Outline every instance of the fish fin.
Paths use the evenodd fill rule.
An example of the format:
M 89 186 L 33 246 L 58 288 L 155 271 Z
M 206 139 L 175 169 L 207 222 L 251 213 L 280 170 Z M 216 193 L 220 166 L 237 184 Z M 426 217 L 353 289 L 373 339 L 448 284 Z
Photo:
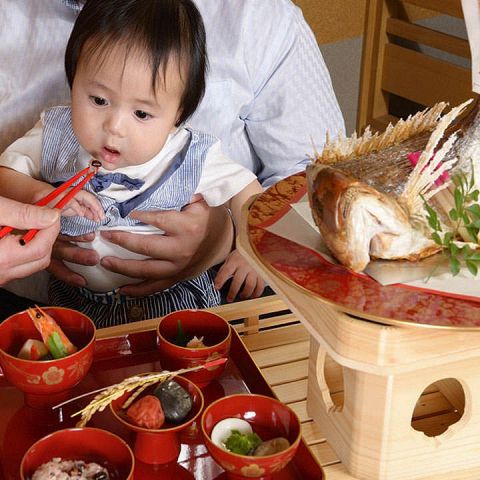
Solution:
M 355 133 L 349 137 L 341 136 L 331 140 L 328 136 L 321 155 L 316 155 L 315 162 L 323 164 L 333 164 L 354 157 L 367 154 L 373 151 L 377 151 L 399 143 L 412 137 L 427 131 L 433 130 L 438 124 L 441 112 L 449 105 L 445 102 L 440 102 L 430 108 L 409 116 L 406 120 L 401 119 L 393 126 L 391 123 L 383 133 L 373 133 L 368 125 L 363 134 L 359 136 Z
M 471 99 L 458 106 L 453 108 L 438 121 L 437 125 L 432 133 L 424 150 L 421 154 L 416 165 L 410 175 L 403 191 L 399 198 L 399 202 L 411 217 L 422 219 L 424 210 L 422 197 L 428 200 L 435 194 L 447 187 L 449 182 L 436 188 L 435 181 L 439 179 L 444 173 L 452 168 L 457 161 L 457 157 L 444 162 L 443 160 L 452 147 L 457 138 L 457 132 L 453 133 L 443 144 L 441 148 L 435 152 L 435 149 L 442 138 L 449 125 L 465 110 L 466 106 L 470 104 L 472 100 Z

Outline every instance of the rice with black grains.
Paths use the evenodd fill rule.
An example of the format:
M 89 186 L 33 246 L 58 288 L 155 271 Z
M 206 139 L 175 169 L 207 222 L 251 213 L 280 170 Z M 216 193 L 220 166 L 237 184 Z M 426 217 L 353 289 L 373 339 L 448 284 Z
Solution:
M 87 463 L 81 460 L 63 460 L 57 457 L 50 461 L 41 465 L 34 473 L 30 480 L 109 480 L 110 478 L 107 470 L 101 466 L 95 463 Z

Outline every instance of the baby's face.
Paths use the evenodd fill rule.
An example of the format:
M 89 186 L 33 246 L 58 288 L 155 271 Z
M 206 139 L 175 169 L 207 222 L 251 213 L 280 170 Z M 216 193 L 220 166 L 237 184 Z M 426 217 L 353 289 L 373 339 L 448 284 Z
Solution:
M 75 134 L 81 146 L 94 158 L 100 160 L 104 169 L 111 170 L 127 166 L 143 164 L 153 158 L 163 147 L 169 134 L 175 130 L 175 124 L 180 114 L 180 105 L 184 87 L 177 64 L 170 62 L 167 68 L 165 84 L 161 75 L 155 92 L 152 88 L 152 74 L 150 65 L 145 56 L 136 54 L 134 50 L 125 56 L 125 46 L 118 46 L 104 56 L 100 62 L 92 58 L 86 61 L 80 56 L 72 87 L 72 123 Z

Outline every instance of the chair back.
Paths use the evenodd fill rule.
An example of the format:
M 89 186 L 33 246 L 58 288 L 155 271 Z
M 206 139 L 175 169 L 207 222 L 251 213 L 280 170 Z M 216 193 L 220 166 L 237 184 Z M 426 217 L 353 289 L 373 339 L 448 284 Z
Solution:
M 464 26 L 463 13 L 460 0 L 367 0 L 360 81 L 357 122 L 357 131 L 361 133 L 367 125 L 371 125 L 372 129 L 382 131 L 389 124 L 441 101 L 447 101 L 454 106 L 473 96 L 470 61 L 470 50 L 466 34 L 455 35 L 423 26 L 418 23 L 419 18 L 432 17 L 446 14 L 445 20 L 455 24 L 459 22 Z

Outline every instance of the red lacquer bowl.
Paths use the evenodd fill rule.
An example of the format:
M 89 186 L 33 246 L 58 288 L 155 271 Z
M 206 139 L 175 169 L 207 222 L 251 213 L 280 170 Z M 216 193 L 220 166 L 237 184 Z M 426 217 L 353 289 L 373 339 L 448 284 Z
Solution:
M 31 446 L 22 459 L 20 470 L 20 479 L 25 480 L 30 479 L 37 468 L 55 457 L 70 460 L 83 460 L 87 462 L 96 462 L 107 469 L 111 480 L 132 480 L 134 469 L 134 456 L 126 442 L 117 436 L 107 431 L 95 428 L 71 428 L 57 431 L 41 439 Z
M 231 327 L 225 319 L 213 313 L 201 310 L 179 310 L 161 318 L 157 331 L 158 335 L 158 346 L 162 367 L 168 370 L 173 371 L 202 364 L 208 361 L 228 356 L 231 342 Z M 226 367 L 226 363 L 207 369 L 181 374 L 191 380 L 197 385 L 202 388 L 221 375 Z M 173 342 L 177 335 L 179 320 L 186 336 L 189 340 L 194 336 L 203 337 L 207 348 L 194 349 L 178 346 Z
M 298 447 L 301 437 L 301 429 L 298 417 L 291 409 L 277 400 L 266 396 L 251 394 L 240 394 L 224 397 L 214 402 L 205 409 L 201 419 L 201 429 L 207 449 L 216 462 L 226 471 L 228 479 L 235 479 L 256 478 L 266 480 L 283 469 L 294 456 Z M 210 435 L 214 427 L 219 421 L 232 417 L 244 419 L 250 423 L 254 432 L 258 434 L 263 441 L 282 436 L 289 440 L 291 446 L 283 451 L 272 455 L 259 457 L 239 455 L 223 449 L 212 442 Z
M 69 390 L 80 382 L 86 375 L 93 361 L 96 328 L 90 318 L 77 311 L 65 308 L 55 307 L 45 307 L 44 311 L 53 317 L 73 344 L 78 348 L 77 352 L 61 359 L 46 361 L 33 361 L 20 359 L 16 356 L 24 342 L 28 339 L 42 339 L 26 311 L 12 315 L 0 324 L 0 365 L 7 380 L 25 394 L 25 403 L 31 407 L 40 408 L 48 408 L 68 398 Z
M 203 395 L 200 389 L 191 381 L 180 376 L 173 377 L 173 379 L 183 387 L 192 396 L 193 404 L 192 408 L 186 419 L 180 424 L 171 424 L 166 422 L 160 429 L 149 429 L 130 423 L 127 416 L 121 412 L 121 408 L 132 393 L 128 392 L 121 397 L 115 400 L 110 404 L 110 408 L 115 418 L 130 430 L 136 432 L 136 436 L 134 446 L 134 454 L 137 459 L 147 464 L 165 464 L 177 460 L 180 453 L 180 441 L 179 437 L 180 433 L 191 427 L 202 411 L 204 403 Z M 156 386 L 153 386 L 146 389 L 139 398 L 145 395 L 152 394 Z

